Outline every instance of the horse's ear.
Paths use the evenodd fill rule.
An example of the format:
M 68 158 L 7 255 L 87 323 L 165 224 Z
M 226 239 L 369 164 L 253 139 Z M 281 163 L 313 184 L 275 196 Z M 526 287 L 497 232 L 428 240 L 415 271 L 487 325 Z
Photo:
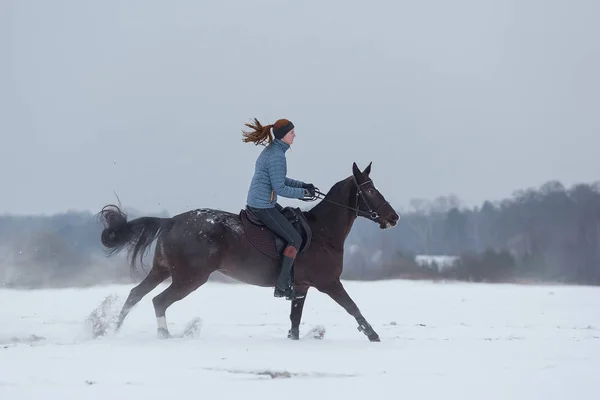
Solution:
M 363 174 L 367 176 L 368 177 L 371 171 L 371 167 L 372 163 L 371 161 L 368 166 L 367 166 L 363 172 Z
M 354 177 L 358 180 L 359 178 L 362 174 L 357 165 L 354 161 L 353 164 L 352 169 Z

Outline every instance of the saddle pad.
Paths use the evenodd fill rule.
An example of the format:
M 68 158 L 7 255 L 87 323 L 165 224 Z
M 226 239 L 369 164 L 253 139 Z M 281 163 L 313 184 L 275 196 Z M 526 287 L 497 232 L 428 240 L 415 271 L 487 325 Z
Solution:
M 254 247 L 262 253 L 272 258 L 278 259 L 279 255 L 277 252 L 276 244 L 274 234 L 270 229 L 265 226 L 258 226 L 249 221 L 249 220 L 244 210 L 240 214 L 241 219 L 244 229 L 246 235 Z

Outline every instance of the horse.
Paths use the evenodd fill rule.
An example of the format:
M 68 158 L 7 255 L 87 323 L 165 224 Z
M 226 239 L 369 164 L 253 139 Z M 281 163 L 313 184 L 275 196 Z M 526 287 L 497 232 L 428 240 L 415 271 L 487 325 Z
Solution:
M 145 278 L 131 290 L 120 312 L 115 327 L 117 333 L 131 309 L 147 294 L 168 278 L 172 278 L 171 285 L 152 299 L 157 321 L 157 334 L 159 338 L 170 338 L 165 312 L 172 304 L 183 299 L 204 284 L 213 272 L 218 271 L 240 282 L 261 287 L 274 287 L 280 266 L 279 257 L 283 242 L 267 228 L 244 216 L 244 209 L 238 214 L 216 209 L 203 208 L 187 211 L 169 218 L 143 217 L 128 221 L 126 214 L 114 205 L 106 205 L 98 215 L 104 223 L 101 240 L 109 256 L 127 248 L 131 272 L 136 268 L 136 260 L 143 264 L 143 255 L 156 239 L 156 245 L 151 269 Z M 319 202 L 307 212 L 296 208 L 295 219 L 301 218 L 309 224 L 302 237 L 309 240 L 311 244 L 303 243 L 293 267 L 293 283 L 297 296 L 291 300 L 289 339 L 298 340 L 303 308 L 309 288 L 313 287 L 329 296 L 357 321 L 359 330 L 372 342 L 379 342 L 380 338 L 348 294 L 340 280 L 343 268 L 344 243 L 356 219 L 361 216 L 380 225 L 381 230 L 396 226 L 400 217 L 376 187 L 370 176 L 372 161 L 362 172 L 354 161 L 351 176 L 334 184 L 326 195 L 317 190 Z M 251 229 L 260 229 L 257 237 L 250 234 Z M 285 207 L 284 211 L 290 211 L 292 207 Z

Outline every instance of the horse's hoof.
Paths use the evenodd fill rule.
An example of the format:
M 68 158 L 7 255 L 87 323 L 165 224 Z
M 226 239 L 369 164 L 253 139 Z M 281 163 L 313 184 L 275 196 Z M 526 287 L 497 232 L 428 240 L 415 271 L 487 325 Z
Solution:
M 299 340 L 299 329 L 298 329 L 293 328 L 288 331 L 288 335 L 287 337 L 292 340 Z
M 171 338 L 171 336 L 167 329 L 162 328 L 158 328 L 157 331 L 157 335 L 159 339 L 167 339 Z
M 380 342 L 380 339 L 377 333 L 375 332 L 370 324 L 365 321 L 367 320 L 361 319 L 363 320 L 358 320 L 359 324 L 358 328 L 357 328 L 360 332 L 364 333 L 371 342 Z
M 368 339 L 372 342 L 381 342 L 381 341 L 379 337 L 375 332 L 374 334 L 373 334 L 369 336 L 368 335 Z

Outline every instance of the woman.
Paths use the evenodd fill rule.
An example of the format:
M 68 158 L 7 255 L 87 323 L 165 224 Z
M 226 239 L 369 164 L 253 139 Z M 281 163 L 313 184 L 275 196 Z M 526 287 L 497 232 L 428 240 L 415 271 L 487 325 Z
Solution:
M 295 297 L 290 277 L 293 263 L 302 242 L 302 238 L 295 228 L 280 211 L 282 207 L 277 203 L 278 196 L 289 198 L 307 199 L 315 196 L 315 189 L 314 185 L 291 179 L 287 177 L 287 165 L 285 153 L 293 142 L 295 137 L 294 124 L 286 119 L 280 119 L 271 125 L 262 126 L 255 117 L 254 124 L 244 124 L 252 129 L 251 133 L 243 131 L 244 143 L 252 142 L 256 145 L 261 144 L 266 146 L 259 156 L 255 164 L 255 172 L 251 182 L 247 197 L 247 206 L 267 227 L 280 236 L 288 243 L 283 253 L 281 269 L 275 286 L 274 297 L 285 297 L 292 301 Z M 268 145 L 264 144 L 268 140 Z

